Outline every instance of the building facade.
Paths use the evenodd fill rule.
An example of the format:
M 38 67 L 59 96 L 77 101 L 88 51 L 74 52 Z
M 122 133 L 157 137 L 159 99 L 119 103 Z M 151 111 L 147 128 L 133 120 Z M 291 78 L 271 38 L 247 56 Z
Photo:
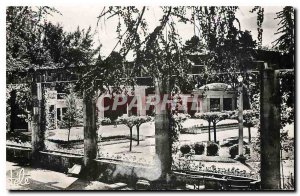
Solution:
M 129 116 L 134 115 L 141 116 L 150 115 L 154 115 L 155 113 L 155 95 L 152 89 L 148 86 L 140 85 L 142 86 L 135 86 L 134 89 L 126 90 L 126 94 L 123 93 L 119 94 L 117 99 L 109 94 L 103 95 L 98 98 L 96 102 L 98 117 L 103 118 L 109 118 L 114 121 L 119 116 L 125 115 Z M 176 103 L 180 102 L 181 107 L 180 112 L 187 113 L 191 115 L 198 113 L 236 110 L 236 103 L 237 93 L 231 89 L 230 85 L 222 83 L 212 83 L 193 90 L 192 94 L 179 94 Z M 58 122 L 62 119 L 67 109 L 66 102 L 63 98 L 63 95 L 54 90 L 48 91 L 49 94 L 47 102 L 47 107 L 52 115 L 54 119 L 54 128 L 58 129 L 59 125 Z M 82 108 L 82 99 L 77 99 L 77 106 Z M 119 103 L 114 103 L 115 100 Z

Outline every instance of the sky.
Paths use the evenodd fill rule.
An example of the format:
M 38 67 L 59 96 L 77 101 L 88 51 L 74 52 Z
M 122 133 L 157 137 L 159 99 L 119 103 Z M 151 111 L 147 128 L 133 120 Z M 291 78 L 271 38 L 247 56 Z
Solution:
M 117 20 L 115 19 L 110 19 L 103 22 L 97 26 L 97 16 L 100 14 L 103 7 L 91 6 L 85 6 L 83 5 L 79 6 L 60 6 L 54 7 L 60 11 L 62 15 L 55 14 L 47 19 L 54 23 L 60 23 L 64 27 L 65 31 L 75 31 L 77 27 L 84 28 L 92 27 L 93 32 L 97 31 L 94 37 L 95 46 L 96 45 L 102 44 L 101 53 L 102 51 L 103 56 L 107 56 L 111 51 L 117 42 L 117 35 L 115 31 L 116 30 Z M 276 12 L 282 10 L 282 7 L 264 7 L 264 11 L 263 34 L 263 46 L 272 46 L 272 41 L 276 40 L 279 35 L 274 35 L 278 28 L 278 22 L 280 21 L 274 19 L 276 16 Z M 240 7 L 235 16 L 240 20 L 242 30 L 250 30 L 254 40 L 257 39 L 257 34 L 256 13 L 252 13 L 248 12 L 254 7 Z M 161 15 L 160 7 L 149 7 L 149 10 L 146 11 L 144 15 L 148 22 L 149 26 L 149 30 L 153 29 L 157 25 Z M 184 41 L 191 38 L 194 34 L 194 25 L 178 23 L 177 27 L 179 33 Z M 130 56 L 128 60 L 133 59 Z

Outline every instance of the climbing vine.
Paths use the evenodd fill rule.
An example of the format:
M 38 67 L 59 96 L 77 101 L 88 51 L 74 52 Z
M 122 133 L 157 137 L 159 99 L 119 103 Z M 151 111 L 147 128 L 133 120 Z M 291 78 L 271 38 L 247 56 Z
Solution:
M 257 14 L 257 23 L 258 39 L 258 49 L 261 49 L 262 47 L 262 43 L 263 31 L 262 24 L 264 20 L 264 8 L 263 8 L 260 6 L 256 6 L 249 12 L 253 13 L 256 12 Z

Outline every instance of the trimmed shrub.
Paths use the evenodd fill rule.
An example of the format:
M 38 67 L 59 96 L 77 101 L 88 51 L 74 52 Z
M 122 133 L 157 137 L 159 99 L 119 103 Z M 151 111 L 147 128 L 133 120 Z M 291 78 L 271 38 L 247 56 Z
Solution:
M 235 158 L 236 156 L 237 154 L 238 156 L 238 144 L 237 144 L 233 145 L 233 146 L 229 148 L 229 153 L 231 157 L 231 158 Z
M 181 153 L 184 154 L 190 153 L 191 149 L 191 147 L 189 145 L 185 144 L 186 145 L 182 145 L 180 148 Z
M 207 156 L 216 156 L 218 155 L 219 147 L 216 143 L 211 142 L 207 144 Z
M 193 147 L 194 150 L 196 155 L 200 155 L 204 153 L 205 145 L 202 143 L 195 143 Z
M 250 150 L 249 146 L 244 146 L 245 154 L 251 155 L 250 154 Z
M 233 145 L 233 146 L 229 148 L 229 153 L 231 157 L 231 158 L 235 158 L 236 156 L 237 154 L 238 156 L 238 144 L 237 144 Z M 250 154 L 250 148 L 248 146 L 244 146 L 244 154 Z
M 111 122 L 110 118 L 105 117 L 103 118 L 99 118 L 98 121 L 101 125 L 111 125 L 112 124 L 112 120 Z

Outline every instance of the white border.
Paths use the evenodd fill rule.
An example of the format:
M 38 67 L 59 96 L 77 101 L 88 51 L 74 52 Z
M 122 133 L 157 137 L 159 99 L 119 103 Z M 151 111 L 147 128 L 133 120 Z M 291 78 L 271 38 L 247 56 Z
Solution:
M 0 168 L 0 175 L 1 195 L 6 195 L 10 194 L 6 189 L 5 160 L 6 156 L 5 155 L 5 107 L 5 67 L 6 63 L 5 61 L 6 57 L 5 50 L 5 7 L 11 5 L 19 6 L 24 5 L 44 5 L 55 6 L 62 5 L 66 6 L 70 5 L 74 6 L 87 5 L 137 5 L 135 6 L 144 5 L 150 6 L 169 5 L 205 5 L 226 6 L 230 5 L 247 6 L 254 6 L 258 5 L 263 6 L 283 6 L 287 5 L 294 6 L 298 12 L 299 6 L 299 0 L 255 0 L 248 1 L 234 0 L 213 0 L 207 1 L 195 0 L 183 1 L 175 0 L 171 1 L 161 0 L 150 0 L 148 1 L 136 0 L 83 0 L 50 0 L 18 0 L 20 1 L 12 0 L 7 1 L 3 0 L 0 3 L 0 50 L 1 57 L 0 60 L 0 76 L 1 84 L 0 88 L 1 96 L 0 108 L 2 112 L 0 112 L 1 128 L 1 137 L 0 135 L 1 143 L 1 150 L 0 148 L 1 156 L 1 162 L 2 168 Z M 173 192 L 152 192 L 152 194 L 157 194 L 161 195 L 166 194 L 173 194 Z M 295 130 L 296 132 L 298 130 L 299 118 L 299 114 L 297 109 L 297 126 Z M 297 189 L 299 189 L 299 180 L 298 173 L 296 178 L 297 185 Z M 205 192 L 194 192 L 194 194 L 198 194 L 205 195 L 209 193 Z M 299 79 L 297 81 L 297 93 L 300 90 Z M 97 196 L 98 194 L 105 195 L 109 193 L 105 192 L 96 192 Z M 61 192 L 59 193 L 54 193 L 57 195 L 65 194 L 65 192 Z M 299 20 L 296 20 L 296 26 L 299 27 Z M 227 192 L 216 192 L 222 194 L 228 194 Z M 299 50 L 298 48 L 296 56 L 299 57 Z M 298 66 L 297 71 L 298 77 L 300 68 Z M 299 163 L 299 156 L 297 156 L 297 163 Z M 181 192 L 178 194 L 185 194 L 188 192 Z M 235 194 L 237 193 L 230 192 L 229 194 Z M 268 194 L 273 194 L 273 192 L 269 192 Z M 82 192 L 79 194 L 87 194 Z M 134 191 L 129 194 L 134 194 Z M 67 194 L 74 194 L 72 192 Z M 297 38 L 299 33 L 296 34 Z M 118 194 L 117 192 L 112 194 Z M 137 192 L 136 194 L 141 194 Z M 298 152 L 298 149 L 295 150 Z M 120 193 L 124 194 L 125 192 Z M 33 192 L 29 192 L 30 194 Z M 279 194 L 283 194 L 282 192 Z

